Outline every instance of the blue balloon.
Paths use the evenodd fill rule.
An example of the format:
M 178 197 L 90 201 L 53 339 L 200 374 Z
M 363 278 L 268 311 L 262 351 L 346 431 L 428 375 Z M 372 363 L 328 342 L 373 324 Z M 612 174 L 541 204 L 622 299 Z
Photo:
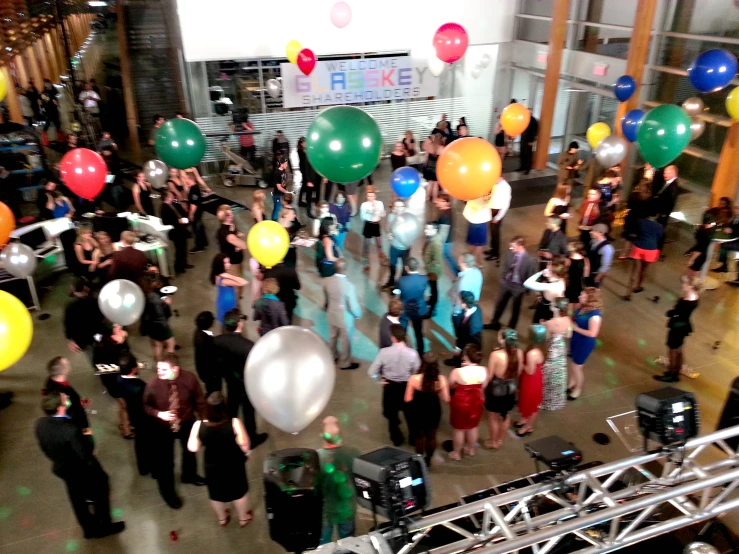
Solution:
M 613 90 L 615 95 L 620 102 L 623 102 L 629 99 L 635 92 L 637 84 L 634 78 L 628 75 L 623 75 L 618 78 L 613 86 Z
M 421 182 L 421 177 L 418 171 L 411 167 L 401 167 L 392 172 L 391 179 L 391 186 L 396 195 L 401 198 L 409 198 L 419 189 Z
M 630 142 L 635 142 L 637 138 L 637 130 L 643 119 L 645 114 L 643 110 L 639 109 L 635 109 L 626 113 L 622 119 L 621 126 L 624 137 Z
M 688 76 L 691 83 L 696 89 L 702 92 L 715 92 L 727 86 L 734 78 L 737 72 L 737 60 L 736 56 L 727 50 L 719 49 L 714 49 L 703 52 L 697 56 L 688 69 Z

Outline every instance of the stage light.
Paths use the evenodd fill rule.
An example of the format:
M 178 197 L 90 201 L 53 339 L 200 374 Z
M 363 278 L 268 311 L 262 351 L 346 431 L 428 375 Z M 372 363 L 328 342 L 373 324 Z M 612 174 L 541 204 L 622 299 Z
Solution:
M 557 435 L 535 440 L 524 444 L 525 449 L 534 460 L 540 462 L 553 471 L 560 472 L 569 470 L 577 466 L 582 460 L 582 453 L 573 443 L 566 441 Z
M 699 414 L 696 400 L 694 394 L 671 387 L 665 387 L 652 392 L 637 394 L 636 403 L 637 414 L 640 429 L 645 439 L 650 439 L 665 446 L 673 446 L 685 444 L 689 439 L 699 435 Z

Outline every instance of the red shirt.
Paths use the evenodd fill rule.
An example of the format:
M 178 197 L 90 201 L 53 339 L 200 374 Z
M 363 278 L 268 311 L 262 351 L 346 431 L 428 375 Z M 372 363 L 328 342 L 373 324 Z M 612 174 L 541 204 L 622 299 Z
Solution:
M 253 147 L 255 143 L 254 142 L 254 135 L 239 135 L 240 145 L 243 147 Z M 251 122 L 242 123 L 242 130 L 254 130 L 254 126 Z

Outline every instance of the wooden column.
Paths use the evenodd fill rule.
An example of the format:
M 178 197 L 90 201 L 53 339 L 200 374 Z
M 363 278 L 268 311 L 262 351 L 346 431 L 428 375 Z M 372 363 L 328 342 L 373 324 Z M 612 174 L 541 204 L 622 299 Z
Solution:
M 35 53 L 39 63 L 44 79 L 52 80 L 52 73 L 47 55 L 43 38 L 41 38 L 34 43 L 34 47 Z
M 68 71 L 68 64 L 67 55 L 64 44 L 61 29 L 58 25 L 52 31 L 52 42 L 54 46 L 55 53 L 57 57 L 59 70 L 60 71 L 59 75 L 66 74 Z
M 584 33 L 584 51 L 592 53 L 597 53 L 598 40 L 600 27 L 585 26 Z M 603 0 L 590 0 L 587 11 L 586 20 L 590 22 L 601 22 L 603 7 Z
M 637 89 L 628 101 L 619 104 L 613 127 L 616 134 L 621 135 L 621 119 L 628 111 L 638 108 L 640 103 L 641 86 L 644 74 L 644 68 L 647 62 L 654 16 L 658 0 L 638 0 L 636 12 L 630 43 L 626 67 L 626 74 L 634 78 L 637 84 Z
M 29 73 L 32 78 L 33 76 L 34 84 L 37 88 L 41 88 L 43 85 L 43 78 L 33 45 L 26 47 L 26 57 L 28 61 L 29 68 Z
M 17 54 L 13 60 L 16 70 L 16 75 L 18 79 L 18 84 L 24 88 L 28 88 L 29 81 L 28 80 L 28 72 L 26 68 L 25 60 L 21 54 Z
M 717 206 L 720 198 L 724 196 L 734 200 L 736 195 L 739 182 L 739 122 L 734 122 L 729 129 L 727 133 L 724 141 L 712 184 L 711 193 L 711 206 Z
M 550 31 L 549 48 L 546 71 L 544 79 L 544 86 L 537 143 L 533 163 L 534 169 L 543 169 L 547 165 L 551 131 L 558 88 L 562 56 L 567 30 L 567 24 L 570 2 L 569 0 L 554 0 L 553 10 Z
M 131 148 L 136 155 L 140 154 L 141 150 L 138 133 L 139 124 L 132 76 L 132 72 L 125 17 L 126 13 L 122 2 L 116 2 L 117 24 L 117 37 L 118 41 L 124 102 L 128 129 L 129 133 L 129 141 Z
M 43 38 L 44 46 L 46 50 L 49 63 L 52 75 L 51 79 L 53 83 L 59 82 L 59 77 L 61 73 L 59 69 L 57 52 L 56 53 L 51 32 L 47 32 Z
M 25 121 L 23 117 L 19 100 L 15 83 L 7 65 L 0 68 L 0 69 L 7 84 L 7 93 L 5 99 L 9 112 L 11 121 L 17 123 L 24 124 Z

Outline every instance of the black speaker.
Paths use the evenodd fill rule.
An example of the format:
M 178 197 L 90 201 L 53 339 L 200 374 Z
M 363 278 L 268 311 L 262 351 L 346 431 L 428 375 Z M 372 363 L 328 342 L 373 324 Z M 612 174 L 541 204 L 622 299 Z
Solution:
M 299 552 L 316 548 L 320 540 L 322 517 L 322 499 L 319 487 L 320 463 L 317 451 L 301 448 L 291 448 L 270 453 L 265 460 L 263 466 L 266 511 L 271 539 L 282 546 L 289 552 Z
M 739 425 L 739 376 L 733 382 L 723 409 L 717 428 L 719 430 Z M 739 435 L 725 440 L 726 444 L 735 452 L 739 447 Z
M 636 406 L 639 425 L 641 432 L 645 438 L 658 442 L 664 446 L 669 446 L 685 444 L 689 439 L 698 435 L 700 426 L 699 412 L 697 402 L 693 394 L 671 387 L 665 387 L 651 392 L 638 394 L 636 398 Z

